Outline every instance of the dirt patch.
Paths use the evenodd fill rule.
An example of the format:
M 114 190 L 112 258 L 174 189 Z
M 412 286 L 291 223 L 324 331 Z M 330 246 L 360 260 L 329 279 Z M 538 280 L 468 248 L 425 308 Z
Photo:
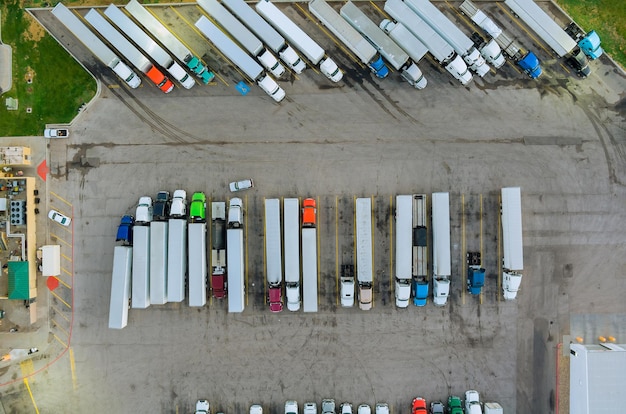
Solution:
M 26 69 L 25 76 L 24 74 L 24 79 L 28 84 L 32 83 L 35 73 L 33 69 L 29 66 Z
M 31 41 L 38 42 L 46 33 L 44 28 L 34 19 L 29 15 L 25 14 L 29 22 L 29 26 L 27 30 L 24 34 L 25 39 Z

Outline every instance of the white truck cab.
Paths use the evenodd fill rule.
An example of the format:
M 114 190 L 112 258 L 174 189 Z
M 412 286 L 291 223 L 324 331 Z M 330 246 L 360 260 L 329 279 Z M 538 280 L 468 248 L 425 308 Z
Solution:
M 240 228 L 243 224 L 243 215 L 242 208 L 243 204 L 241 199 L 237 197 L 230 199 L 228 214 L 228 228 Z

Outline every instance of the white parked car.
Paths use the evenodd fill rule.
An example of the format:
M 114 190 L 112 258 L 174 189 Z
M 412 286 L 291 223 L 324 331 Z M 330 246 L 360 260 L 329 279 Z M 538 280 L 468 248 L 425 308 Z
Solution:
M 198 400 L 196 404 L 196 409 L 195 414 L 210 414 L 210 406 L 208 401 L 206 400 Z
M 251 405 L 249 413 L 252 414 L 262 414 L 263 412 L 262 406 L 257 404 Z
M 298 414 L 298 406 L 297 402 L 293 400 L 288 400 L 290 401 L 286 401 L 285 406 L 285 414 Z
M 474 390 L 468 390 L 465 394 L 465 403 L 466 409 L 465 414 L 482 414 L 482 411 L 479 398 L 479 393 Z
M 53 209 L 49 211 L 48 216 L 50 219 L 64 226 L 69 226 L 71 223 L 71 218 L 68 217 Z
M 232 182 L 229 185 L 231 193 L 232 192 L 236 192 L 252 188 L 254 187 L 254 183 L 252 179 L 246 179 L 238 181 Z
M 389 408 L 387 403 L 377 403 L 375 407 L 375 413 L 378 414 L 389 414 Z
M 317 410 L 317 406 L 315 402 L 306 402 L 303 407 L 303 414 L 318 414 Z
M 140 197 L 135 216 L 135 223 L 150 223 L 153 219 L 153 212 L 152 199 L 148 196 L 143 196 L 145 197 Z
M 365 404 L 360 404 L 362 405 L 359 405 L 357 410 L 357 414 L 371 414 L 371 408 L 369 405 Z
M 186 192 L 185 190 L 174 190 L 173 197 L 171 202 L 170 211 L 170 217 L 180 218 L 186 216 L 187 205 Z
M 347 402 L 345 402 L 341 404 L 340 409 L 340 414 L 352 414 L 352 404 Z

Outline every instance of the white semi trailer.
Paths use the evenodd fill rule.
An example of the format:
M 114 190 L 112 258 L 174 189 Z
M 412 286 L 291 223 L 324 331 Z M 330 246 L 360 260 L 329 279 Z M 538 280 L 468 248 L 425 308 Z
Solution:
M 389 70 L 374 47 L 324 0 L 312 0 L 308 3 L 310 12 L 317 17 L 323 24 L 327 28 L 364 64 L 379 78 L 384 78 L 388 76 Z
M 281 236 L 280 203 L 280 199 L 265 199 L 265 230 L 266 278 L 268 286 L 268 292 L 270 311 L 275 313 L 283 311 L 282 284 L 282 253 Z
M 215 74 L 209 70 L 207 66 L 202 63 L 200 59 L 196 56 L 168 29 L 153 15 L 136 0 L 131 0 L 124 8 L 128 13 L 148 31 L 180 61 L 186 65 L 200 79 L 203 84 L 207 84 L 215 78 Z
M 256 5 L 256 11 L 264 18 L 295 47 L 308 58 L 313 65 L 319 65 L 320 70 L 327 78 L 333 82 L 338 82 L 343 78 L 343 74 L 336 64 L 330 57 L 326 57 L 324 49 L 309 36 L 304 31 L 268 0 L 260 0 Z
M 158 69 L 132 44 L 110 23 L 95 9 L 91 9 L 85 16 L 85 19 L 133 65 L 147 76 L 159 89 L 165 93 L 171 92 L 174 87 L 173 83 Z
M 300 307 L 300 224 L 299 199 L 295 198 L 285 198 L 284 203 L 284 257 L 285 291 L 286 291 L 287 309 L 290 311 L 298 311 Z
M 395 270 L 395 292 L 396 306 L 400 308 L 404 308 L 408 307 L 411 291 L 412 267 L 412 260 L 413 206 L 413 195 L 398 195 L 396 198 L 396 210 L 395 214 L 396 226 L 396 240 L 395 247 L 396 251 Z
M 133 228 L 133 244 L 132 267 L 132 308 L 146 309 L 150 305 L 150 225 L 136 225 Z
M 122 329 L 127 326 L 129 303 L 131 292 L 132 248 L 131 246 L 115 246 L 114 251 L 111 285 L 111 291 L 109 317 L 109 329 Z
M 266 48 L 258 37 L 257 37 L 221 4 L 216 0 L 197 0 L 198 4 L 227 32 L 228 32 L 235 41 L 253 56 L 273 75 L 279 79 L 285 73 L 285 69 L 271 52 Z
M 150 224 L 150 298 L 151 304 L 165 304 L 167 300 L 168 240 L 168 222 L 160 221 L 152 221 Z
M 75 37 L 79 40 L 103 63 L 121 78 L 126 84 L 132 88 L 137 88 L 141 83 L 141 78 L 134 72 L 107 46 L 69 9 L 60 2 L 52 9 L 52 14 L 69 30 L 73 33 Z
M 228 276 L 228 287 L 229 291 L 228 298 L 228 312 L 233 313 L 240 313 L 244 311 L 245 305 L 244 263 L 243 226 L 243 204 L 241 198 L 234 198 L 230 200 L 228 215 L 227 244 L 226 252 L 227 256 Z
M 380 27 L 408 53 L 415 59 L 412 52 L 421 52 L 421 44 L 425 45 L 435 60 L 451 74 L 455 78 L 465 85 L 469 84 L 472 80 L 472 76 L 463 60 L 446 41 L 415 13 L 401 0 L 386 0 L 384 7 L 385 11 L 399 23 L 395 23 L 387 19 L 382 20 Z
M 167 269 L 167 302 L 182 302 L 185 297 L 185 280 L 187 273 L 187 222 L 183 219 L 175 219 L 173 218 L 168 221 L 169 226 L 168 230 Z
M 489 72 L 489 66 L 474 45 L 471 39 L 466 35 L 453 23 L 434 5 L 428 0 L 404 0 L 405 4 L 423 19 L 441 36 L 451 45 L 458 54 L 462 56 L 469 67 L 482 77 Z M 500 48 L 496 43 L 492 47 Z
M 264 72 L 262 67 L 257 63 L 232 40 L 227 36 L 212 22 L 202 15 L 195 25 L 225 56 L 247 76 L 253 81 L 268 95 L 277 102 L 283 101 L 285 94 L 284 90 L 268 75 Z
M 278 54 L 281 60 L 289 66 L 296 74 L 300 74 L 306 67 L 305 63 L 291 46 L 287 44 L 284 38 L 243 0 L 223 0 L 223 4 L 268 46 L 273 52 Z
M 353 3 L 349 1 L 340 9 L 341 16 L 369 41 L 374 48 L 380 53 L 383 58 L 395 68 L 408 83 L 417 89 L 422 89 L 426 87 L 427 81 L 422 72 L 403 49 L 397 44 Z
M 188 287 L 188 298 L 190 307 L 201 307 L 206 305 L 206 292 L 207 288 L 206 284 L 207 274 L 206 241 L 206 223 L 202 222 L 194 222 L 188 224 L 188 270 L 189 276 Z
M 369 310 L 372 308 L 373 296 L 373 279 L 372 244 L 372 210 L 370 198 L 356 198 L 356 254 L 357 258 L 356 262 L 357 266 L 356 270 L 357 275 L 359 302 L 359 308 L 362 310 Z
M 120 9 L 114 5 L 110 5 L 105 9 L 104 14 L 141 49 L 147 54 L 159 65 L 170 73 L 184 88 L 189 89 L 195 85 L 195 81 L 191 77 L 170 55 L 149 36 L 129 17 Z
M 433 301 L 436 306 L 444 306 L 447 302 L 450 290 L 451 265 L 450 226 L 449 199 L 449 193 L 432 193 L 432 220 L 433 242 Z
M 522 226 L 521 203 L 521 191 L 519 187 L 510 187 L 501 189 L 501 208 L 502 230 L 503 262 L 503 279 L 502 283 L 504 299 L 509 300 L 515 299 L 521 283 L 523 266 L 523 249 Z

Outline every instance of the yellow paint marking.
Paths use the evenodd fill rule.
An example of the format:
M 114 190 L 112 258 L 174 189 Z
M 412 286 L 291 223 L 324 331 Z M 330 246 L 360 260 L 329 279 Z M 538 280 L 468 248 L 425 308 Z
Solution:
M 335 257 L 335 262 L 336 284 L 336 305 L 339 305 L 339 300 L 341 294 L 339 288 L 339 272 L 338 253 L 339 249 L 338 242 L 338 198 L 336 195 L 335 200 Z
M 37 405 L 35 401 L 30 387 L 29 384 L 28 378 L 24 378 L 24 383 L 27 389 L 35 410 L 35 414 L 39 414 L 39 411 Z
M 50 191 L 50 194 L 56 198 L 57 198 L 61 201 L 65 203 L 69 206 L 71 207 L 72 205 L 72 203 L 71 203 L 60 196 L 56 193 L 52 191 Z
M 68 246 L 71 247 L 71 244 L 67 242 L 62 238 L 56 234 L 55 233 L 51 233 L 51 237 L 56 238 L 57 241 L 59 241 Z
M 69 285 L 65 282 L 59 277 L 56 277 L 60 284 L 61 284 L 67 288 L 71 290 L 71 286 Z
M 63 332 L 69 337 L 69 335 L 68 331 L 64 328 L 57 322 L 53 319 L 51 319 L 52 324 L 56 326 L 57 328 Z
M 393 196 L 390 195 L 390 200 L 389 233 L 389 250 L 390 254 L 389 275 L 391 298 L 394 298 L 395 294 L 395 285 L 393 282 L 393 248 L 394 244 L 393 229 L 393 224 L 394 220 L 393 213 Z
M 108 88 L 111 89 L 115 89 L 120 88 L 120 85 L 118 84 L 112 84 L 108 85 Z
M 55 311 L 55 314 L 60 316 L 68 322 L 70 322 L 70 319 L 66 316 L 65 316 L 63 312 L 62 312 L 54 306 L 52 305 L 49 306 Z
M 462 278 L 461 276 L 462 284 L 462 291 L 461 289 L 462 303 L 464 306 L 465 302 L 465 289 L 467 288 L 466 283 L 466 274 L 467 276 L 466 261 L 464 256 L 466 253 L 466 242 L 465 219 L 465 215 L 464 194 L 461 194 L 462 211 L 462 215 L 461 219 L 462 219 L 461 227 L 462 231 L 461 250 L 461 266 L 462 272 L 461 270 Z
M 61 256 L 62 257 L 67 260 L 71 262 L 72 262 L 72 259 L 66 255 L 62 253 Z
M 69 350 L 69 354 L 71 371 L 73 386 L 74 390 L 78 389 L 77 388 L 77 383 L 75 365 L 75 360 L 73 350 L 70 346 Z
M 53 337 L 65 348 L 69 345 L 67 344 L 62 341 L 61 340 L 56 334 L 53 334 Z
M 69 276 L 72 276 L 72 273 L 68 271 L 68 270 L 62 267 L 61 270 L 61 271 Z
M 55 293 L 52 291 L 50 291 L 51 294 L 64 304 L 70 309 L 71 309 L 71 305 L 70 305 L 65 301 L 61 298 Z
M 20 363 L 20 368 L 22 375 L 22 376 L 26 377 L 31 375 L 34 371 L 34 365 L 32 359 L 28 359 L 21 362 Z

